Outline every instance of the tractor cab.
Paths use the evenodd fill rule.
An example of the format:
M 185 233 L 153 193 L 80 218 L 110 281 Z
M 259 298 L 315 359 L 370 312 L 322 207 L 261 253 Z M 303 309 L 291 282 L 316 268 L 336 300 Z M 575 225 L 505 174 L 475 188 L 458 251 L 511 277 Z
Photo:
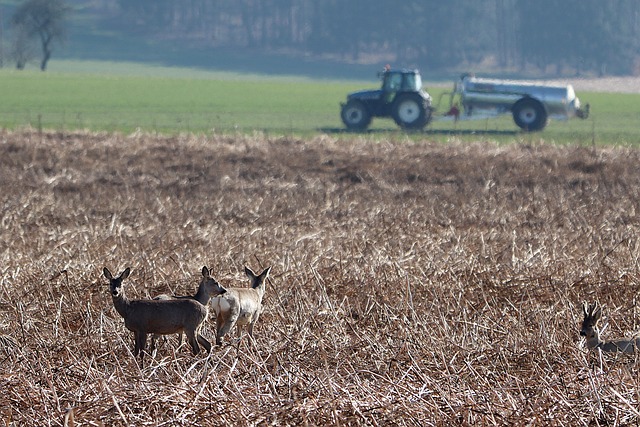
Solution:
M 394 94 L 401 91 L 416 92 L 422 90 L 422 83 L 421 76 L 417 70 L 386 70 L 378 74 L 382 81 L 382 86 L 381 88 L 384 93 L 392 93 Z

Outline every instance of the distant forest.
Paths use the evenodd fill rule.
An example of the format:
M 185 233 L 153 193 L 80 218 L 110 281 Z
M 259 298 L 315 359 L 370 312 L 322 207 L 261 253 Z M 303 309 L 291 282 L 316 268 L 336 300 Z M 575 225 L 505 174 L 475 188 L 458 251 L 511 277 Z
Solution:
M 450 0 L 445 2 L 437 0 L 118 0 L 93 0 L 90 4 L 99 9 L 102 16 L 140 35 L 184 41 L 199 45 L 319 56 L 357 63 L 377 63 L 384 61 L 411 66 L 417 64 L 435 70 L 470 68 L 520 72 L 571 75 L 640 74 L 640 0 Z M 70 1 L 79 5 L 87 2 Z

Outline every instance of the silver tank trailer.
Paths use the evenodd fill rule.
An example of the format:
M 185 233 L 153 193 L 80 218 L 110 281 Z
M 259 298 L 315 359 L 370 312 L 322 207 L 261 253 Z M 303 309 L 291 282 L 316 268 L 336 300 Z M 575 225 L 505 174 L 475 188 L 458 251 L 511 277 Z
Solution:
M 564 120 L 575 116 L 583 118 L 588 117 L 588 104 L 584 110 L 580 108 L 580 101 L 576 96 L 572 85 L 548 84 L 542 84 L 538 82 L 479 78 L 469 75 L 463 75 L 460 80 L 456 83 L 455 92 L 459 94 L 464 111 L 461 119 L 482 118 L 508 113 L 512 113 L 514 120 L 518 126 L 525 130 L 535 131 L 544 128 L 549 118 Z

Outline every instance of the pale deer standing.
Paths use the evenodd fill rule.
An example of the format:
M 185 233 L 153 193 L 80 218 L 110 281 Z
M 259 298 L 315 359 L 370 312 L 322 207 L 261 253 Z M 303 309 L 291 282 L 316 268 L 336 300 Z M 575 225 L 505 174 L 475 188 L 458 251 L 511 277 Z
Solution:
M 187 336 L 194 355 L 198 354 L 200 350 L 199 343 L 209 352 L 212 345 L 199 333 L 208 315 L 208 308 L 193 299 L 149 300 L 129 300 L 126 296 L 121 282 L 130 275 L 130 268 L 126 268 L 119 276 L 114 278 L 109 270 L 104 266 L 103 273 L 110 283 L 110 290 L 114 306 L 117 311 L 124 319 L 125 327 L 134 333 L 135 340 L 134 357 L 140 354 L 141 360 L 143 366 L 144 350 L 148 333 L 165 335 L 184 332 Z
M 271 269 L 271 267 L 267 268 L 260 274 L 255 274 L 250 268 L 245 267 L 245 273 L 249 278 L 251 282 L 251 288 L 227 288 L 224 294 L 212 299 L 212 307 L 216 315 L 217 322 L 216 341 L 216 345 L 221 345 L 223 337 L 237 324 L 239 333 L 242 326 L 248 325 L 249 336 L 252 336 L 253 328 L 259 317 L 262 307 L 262 301 L 265 291 L 265 283 Z
M 598 327 L 598 323 L 602 315 L 602 308 L 596 303 L 589 305 L 585 302 L 582 307 L 584 317 L 581 328 L 580 335 L 586 337 L 586 344 L 588 349 L 600 349 L 605 352 L 620 352 L 630 354 L 635 353 L 640 347 L 640 337 L 636 337 L 628 340 L 627 339 L 611 341 L 606 341 L 601 339 Z

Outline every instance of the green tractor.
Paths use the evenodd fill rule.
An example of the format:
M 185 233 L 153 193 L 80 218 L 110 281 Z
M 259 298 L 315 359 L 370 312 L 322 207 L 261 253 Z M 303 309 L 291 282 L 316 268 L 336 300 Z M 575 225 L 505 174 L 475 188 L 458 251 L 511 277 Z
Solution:
M 422 79 L 418 70 L 394 70 L 386 68 L 379 75 L 382 81 L 381 89 L 375 90 L 368 90 L 351 93 L 347 96 L 347 103 L 341 103 L 341 118 L 346 127 L 350 130 L 359 131 L 365 130 L 370 124 L 373 117 L 392 117 L 398 126 L 408 130 L 418 130 L 423 128 L 430 122 L 432 113 L 431 98 L 429 94 L 422 89 Z

